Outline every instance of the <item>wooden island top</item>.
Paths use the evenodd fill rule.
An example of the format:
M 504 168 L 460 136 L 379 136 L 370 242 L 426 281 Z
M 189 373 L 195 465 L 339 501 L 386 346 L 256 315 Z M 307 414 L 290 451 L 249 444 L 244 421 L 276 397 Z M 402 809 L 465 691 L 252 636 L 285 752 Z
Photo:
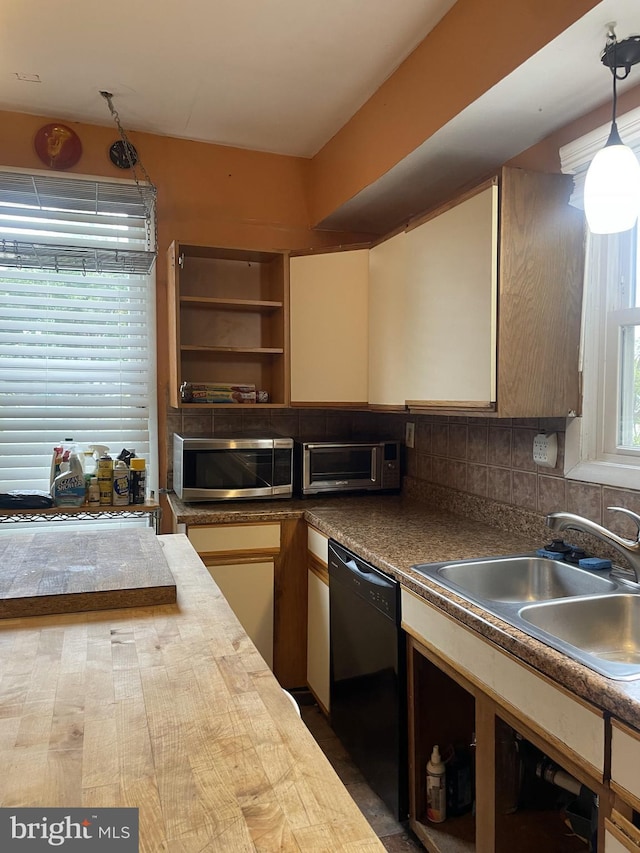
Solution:
M 98 807 L 123 806 L 140 808 L 140 851 L 182 853 L 201 851 L 265 851 L 381 851 L 381 844 L 248 637 L 184 534 L 157 537 L 178 587 L 176 604 L 10 619 L 0 621 L 0 799 L 2 807 Z

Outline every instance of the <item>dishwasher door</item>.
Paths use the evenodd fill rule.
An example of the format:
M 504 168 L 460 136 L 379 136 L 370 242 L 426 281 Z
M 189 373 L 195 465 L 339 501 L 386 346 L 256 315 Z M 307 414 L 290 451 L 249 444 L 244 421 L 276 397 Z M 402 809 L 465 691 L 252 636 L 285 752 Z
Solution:
M 404 636 L 400 629 L 400 599 L 398 582 L 368 564 L 335 542 L 329 542 L 330 642 L 330 680 L 331 726 L 368 783 L 390 809 L 398 820 L 405 820 L 408 812 L 407 792 L 406 651 Z

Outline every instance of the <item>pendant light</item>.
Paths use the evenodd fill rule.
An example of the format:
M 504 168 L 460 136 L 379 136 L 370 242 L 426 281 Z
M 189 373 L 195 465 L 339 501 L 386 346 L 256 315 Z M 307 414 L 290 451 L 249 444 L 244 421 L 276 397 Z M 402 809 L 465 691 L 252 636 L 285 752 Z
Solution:
M 640 36 L 632 36 L 618 43 L 612 26 L 610 26 L 606 45 L 601 58 L 602 63 L 611 69 L 613 81 L 612 127 L 604 148 L 597 153 L 590 165 L 585 179 L 584 196 L 584 208 L 590 232 L 601 234 L 617 233 L 631 229 L 635 224 L 640 212 L 640 163 L 632 150 L 623 143 L 619 135 L 616 120 L 617 96 L 616 86 L 617 80 L 624 80 L 629 74 L 632 66 L 640 61 Z M 621 68 L 624 73 L 619 74 Z

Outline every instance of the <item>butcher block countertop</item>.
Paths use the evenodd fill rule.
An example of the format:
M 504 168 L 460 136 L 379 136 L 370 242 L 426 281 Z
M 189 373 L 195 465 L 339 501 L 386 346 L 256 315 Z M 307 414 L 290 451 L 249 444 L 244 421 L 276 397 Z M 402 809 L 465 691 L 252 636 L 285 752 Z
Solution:
M 184 535 L 168 535 L 157 538 L 177 585 L 177 604 L 2 620 L 0 627 L 0 803 L 4 807 L 98 807 L 121 806 L 140 808 L 140 851 L 176 853 L 274 851 L 382 851 L 381 844 L 233 614 Z
M 29 616 L 90 610 L 172 603 L 177 599 L 175 582 L 156 536 L 151 529 L 137 528 L 113 531 L 35 531 L 3 533 L 0 537 L 0 617 Z

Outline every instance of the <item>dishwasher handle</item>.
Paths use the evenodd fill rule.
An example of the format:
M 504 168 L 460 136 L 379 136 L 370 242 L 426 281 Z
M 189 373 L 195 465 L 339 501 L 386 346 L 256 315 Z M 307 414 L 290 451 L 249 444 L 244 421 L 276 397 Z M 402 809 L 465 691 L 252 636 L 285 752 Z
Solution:
M 392 579 L 382 576 L 372 567 L 367 567 L 371 570 L 365 571 L 360 568 L 355 560 L 352 558 L 343 563 L 348 569 L 368 583 L 380 586 L 387 587 L 394 585 Z

